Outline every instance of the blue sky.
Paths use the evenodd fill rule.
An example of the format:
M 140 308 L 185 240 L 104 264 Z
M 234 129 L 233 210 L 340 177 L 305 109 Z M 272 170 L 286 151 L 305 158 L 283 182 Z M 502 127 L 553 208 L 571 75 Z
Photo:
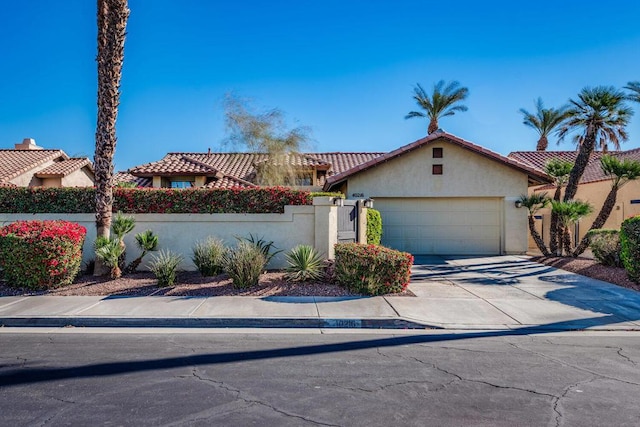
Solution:
M 291 125 L 309 125 L 313 132 L 313 151 L 389 151 L 426 135 L 427 120 L 404 120 L 405 114 L 416 108 L 411 93 L 416 82 L 428 87 L 440 79 L 457 80 L 470 89 L 469 111 L 440 121 L 444 130 L 503 154 L 518 150 L 534 150 L 537 134 L 522 124 L 519 108 L 534 109 L 533 100 L 541 95 L 547 106 L 560 106 L 584 87 L 605 84 L 620 87 L 640 77 L 640 2 L 611 0 L 605 3 L 586 0 L 520 2 L 506 1 L 366 1 L 130 0 L 130 13 L 115 161 L 118 170 L 158 159 L 169 151 L 202 151 L 219 149 L 225 136 L 222 101 L 228 91 L 255 99 L 256 106 L 277 107 L 286 112 Z M 0 68 L 0 148 L 10 148 L 25 137 L 34 137 L 40 146 L 63 149 L 69 154 L 93 157 L 96 110 L 96 33 L 95 0 L 27 0 L 4 4 L 0 24 L 2 64 Z M 631 138 L 624 148 L 640 147 L 640 105 L 633 105 L 638 112 L 628 128 Z M 574 149 L 569 141 L 552 149 Z

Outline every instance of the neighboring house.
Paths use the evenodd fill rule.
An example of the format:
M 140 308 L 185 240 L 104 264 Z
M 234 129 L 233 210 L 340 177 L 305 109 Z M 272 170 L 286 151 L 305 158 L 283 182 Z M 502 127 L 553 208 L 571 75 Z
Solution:
M 22 143 L 16 144 L 14 149 L 0 149 L 0 186 L 37 187 L 82 187 L 93 186 L 94 180 L 94 173 L 91 161 L 87 158 L 71 158 L 61 150 L 44 149 L 36 145 L 34 139 L 24 139 Z
M 169 153 L 161 160 L 132 168 L 125 172 L 118 173 L 115 178 L 116 183 L 123 182 L 131 182 L 140 187 L 169 188 L 189 188 L 196 187 L 215 188 L 248 187 L 258 186 L 261 181 L 260 171 L 262 165 L 269 161 L 268 155 L 256 153 Z M 284 161 L 295 170 L 295 181 L 290 186 L 314 191 L 321 190 L 328 177 L 338 174 L 383 154 L 384 153 L 301 153 L 287 155 Z
M 593 221 L 598 214 L 611 188 L 611 179 L 602 172 L 600 165 L 601 152 L 594 152 L 579 184 L 575 199 L 589 202 L 594 208 L 594 212 L 589 216 L 581 220 L 576 226 L 573 237 L 577 243 L 588 231 Z M 623 220 L 630 217 L 640 215 L 640 181 L 632 181 L 623 186 L 618 192 L 616 206 L 605 224 L 604 228 L 619 229 Z M 542 172 L 546 163 L 553 159 L 559 159 L 574 162 L 578 151 L 531 151 L 529 152 L 511 152 L 508 157 L 518 161 Z M 538 212 L 536 216 L 536 228 L 548 245 L 549 240 L 550 220 L 550 208 Z M 611 151 L 606 153 L 622 159 L 629 159 L 640 161 L 640 147 L 625 151 Z M 554 185 L 541 185 L 529 188 L 529 194 L 536 192 L 547 192 L 551 198 L 555 191 Z M 530 237 L 529 248 L 536 248 L 535 242 Z

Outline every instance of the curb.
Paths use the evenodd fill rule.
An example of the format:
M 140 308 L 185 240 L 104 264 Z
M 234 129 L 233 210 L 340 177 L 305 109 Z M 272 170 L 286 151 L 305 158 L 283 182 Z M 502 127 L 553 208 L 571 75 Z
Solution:
M 438 326 L 428 325 L 403 319 L 329 319 L 307 318 L 140 318 L 72 317 L 6 317 L 0 319 L 0 327 L 82 327 L 145 328 L 296 328 L 349 329 L 445 329 Z

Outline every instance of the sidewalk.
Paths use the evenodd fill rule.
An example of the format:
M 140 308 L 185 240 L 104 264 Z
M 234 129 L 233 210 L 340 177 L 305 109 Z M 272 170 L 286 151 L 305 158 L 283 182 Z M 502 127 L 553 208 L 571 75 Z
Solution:
M 535 263 L 521 257 L 498 257 L 459 259 L 429 258 L 414 267 L 410 288 L 416 296 L 358 297 L 107 297 L 57 296 L 0 297 L 0 325 L 7 327 L 39 326 L 46 327 L 193 327 L 238 328 L 253 327 L 276 328 L 343 328 L 426 329 L 544 331 L 587 330 L 640 330 L 640 293 L 600 281 Z

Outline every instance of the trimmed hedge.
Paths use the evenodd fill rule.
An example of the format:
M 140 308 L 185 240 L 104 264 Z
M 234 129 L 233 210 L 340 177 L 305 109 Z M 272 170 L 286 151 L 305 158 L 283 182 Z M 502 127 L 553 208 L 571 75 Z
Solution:
M 115 187 L 113 191 L 114 195 L 113 212 L 120 211 L 127 214 L 140 213 L 284 213 L 284 205 L 312 205 L 312 194 L 306 191 L 294 190 L 284 187 L 274 187 L 241 189 L 170 189 L 126 188 Z M 0 187 L 0 213 L 95 213 L 95 188 L 68 188 Z
M 409 284 L 411 267 L 413 263 L 413 258 L 411 254 L 390 249 L 382 246 L 351 243 L 335 244 L 335 277 L 338 283 L 353 291 L 367 295 L 379 295 L 402 292 Z
M 366 229 L 367 243 L 369 244 L 378 245 L 380 244 L 383 231 L 382 226 L 382 221 L 380 212 L 374 209 L 370 208 L 367 211 L 367 231 Z
M 623 221 L 620 232 L 621 249 L 621 257 L 624 266 L 630 279 L 640 284 L 640 215 Z
M 83 226 L 70 222 L 57 220 L 55 221 L 18 221 L 0 228 L 0 269 L 9 286 L 36 289 L 47 289 L 71 284 L 79 271 L 82 257 L 82 248 L 86 234 L 86 230 Z
M 589 244 L 594 256 L 598 262 L 604 265 L 611 266 L 622 267 L 620 238 L 619 234 L 619 230 L 611 229 L 595 229 L 588 232 Z

